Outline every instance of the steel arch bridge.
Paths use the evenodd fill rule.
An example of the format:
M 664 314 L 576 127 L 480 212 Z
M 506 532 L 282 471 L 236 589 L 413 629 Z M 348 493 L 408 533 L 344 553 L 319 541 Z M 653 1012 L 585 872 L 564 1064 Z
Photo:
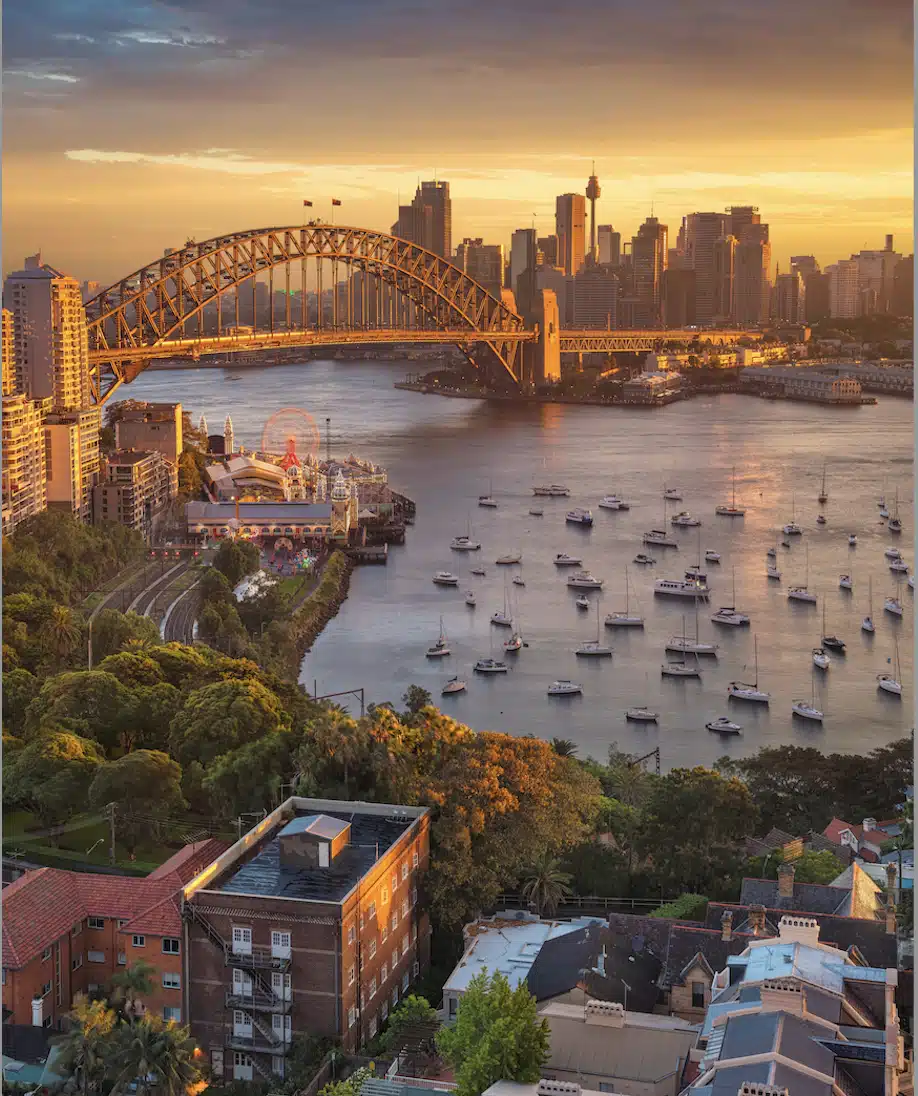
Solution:
M 154 358 L 247 349 L 353 342 L 409 341 L 455 343 L 469 356 L 476 346 L 486 351 L 475 364 L 490 366 L 508 383 L 521 383 L 521 343 L 537 338 L 514 310 L 446 259 L 411 242 L 374 230 L 314 223 L 304 226 L 264 228 L 223 235 L 201 242 L 192 242 L 142 267 L 86 302 L 93 403 L 103 404 L 122 383 L 133 380 Z M 301 293 L 300 328 L 292 315 L 291 272 L 299 265 L 301 285 L 306 287 L 309 266 L 314 261 L 319 304 L 316 328 L 307 327 L 307 293 Z M 269 281 L 270 321 L 258 332 L 257 278 L 264 273 Z M 240 288 L 252 284 L 253 327 L 240 330 Z M 332 313 L 330 329 L 323 321 L 323 267 L 331 265 Z M 274 275 L 280 270 L 286 292 L 283 318 L 275 317 Z M 205 331 L 205 309 L 216 306 L 216 336 Z M 366 276 L 339 282 L 339 265 Z M 231 317 L 224 317 L 224 306 L 231 295 L 235 299 Z

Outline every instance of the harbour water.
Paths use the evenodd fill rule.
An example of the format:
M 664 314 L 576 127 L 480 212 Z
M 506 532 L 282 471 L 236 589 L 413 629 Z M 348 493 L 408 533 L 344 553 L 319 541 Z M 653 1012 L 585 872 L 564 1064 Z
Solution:
M 304 661 L 301 680 L 321 693 L 363 687 L 367 700 L 395 702 L 412 682 L 429 689 L 439 707 L 475 728 L 572 739 L 582 755 L 604 756 L 610 743 L 640 754 L 660 745 L 664 767 L 709 763 L 724 753 L 739 756 L 764 745 L 807 744 L 827 751 L 862 752 L 900 736 L 912 726 L 913 592 L 889 570 L 882 551 L 893 542 L 913 565 L 913 407 L 905 400 L 880 396 L 877 406 L 840 409 L 730 395 L 697 399 L 654 411 L 554 405 L 513 405 L 431 397 L 392 388 L 411 363 L 318 361 L 300 366 L 148 372 L 123 391 L 124 397 L 180 401 L 215 432 L 230 412 L 238 442 L 257 448 L 266 418 L 287 405 L 309 410 L 323 435 L 329 417 L 333 454 L 354 453 L 387 467 L 391 485 L 416 501 L 419 513 L 404 546 L 391 549 L 388 566 L 356 569 L 347 601 Z M 698 559 L 698 529 L 673 529 L 679 550 L 643 547 L 641 532 L 664 527 L 663 484 L 680 488 L 684 501 L 670 504 L 665 520 L 683 508 L 702 520 L 700 548 L 720 551 L 722 563 L 706 565 L 712 599 L 697 612 L 700 639 L 721 645 L 718 659 L 703 659 L 701 681 L 660 678 L 666 639 L 696 629 L 692 602 L 653 597 L 654 578 L 677 578 Z M 644 630 L 601 630 L 614 651 L 612 659 L 578 659 L 574 648 L 596 636 L 596 602 L 602 615 L 625 607 L 625 565 L 632 582 L 631 607 L 646 617 Z M 553 556 L 571 553 L 606 584 L 587 612 L 579 611 Z M 753 680 L 753 636 L 757 639 L 759 684 L 773 695 L 769 707 L 726 701 L 730 680 Z M 810 654 L 823 633 L 823 606 L 828 630 L 847 642 L 847 651 L 815 678 Z M 528 647 L 504 657 L 507 630 L 490 626 L 489 617 L 504 604 L 505 591 Z M 777 551 L 781 583 L 766 578 L 766 553 L 794 512 L 805 533 Z M 877 499 L 885 492 L 890 506 L 897 491 L 904 533 L 894 538 L 878 518 Z M 717 627 L 709 617 L 719 606 L 735 604 L 752 618 L 749 628 Z M 530 516 L 534 483 L 566 483 L 571 497 L 538 499 L 545 516 Z M 893 671 L 897 641 L 903 687 L 901 700 L 877 689 L 876 674 Z M 826 713 L 823 726 L 792 717 L 793 699 L 812 700 L 814 680 L 816 705 Z M 742 736 L 725 740 L 703 728 L 707 721 L 726 714 L 743 726 Z M 549 699 L 546 688 L 557 677 L 583 683 L 581 697 Z M 480 657 L 506 658 L 509 674 L 484 678 L 471 670 Z M 623 711 L 643 703 L 660 713 L 659 725 L 627 724 Z M 747 508 L 745 518 L 716 517 L 714 506 L 730 501 L 734 466 L 738 504 Z M 438 636 L 441 615 L 453 654 L 427 661 L 424 651 Z M 788 601 L 787 588 L 805 580 L 818 597 L 818 607 Z M 483 550 L 459 554 L 448 543 L 470 525 Z M 595 521 L 590 530 L 565 523 L 565 511 L 575 506 L 591 507 Z M 631 504 L 628 513 L 599 509 L 599 498 L 615 491 Z M 441 698 L 444 680 L 456 673 L 468 681 L 468 692 Z M 441 568 L 461 576 L 458 588 L 437 588 L 430 579 Z M 896 593 L 896 577 L 904 614 L 900 620 L 883 611 L 884 598 Z M 859 629 L 868 608 L 868 580 L 872 580 L 875 634 Z M 522 568 L 495 567 L 497 556 L 520 551 Z M 658 558 L 654 568 L 631 565 L 639 550 Z M 478 496 L 492 491 L 499 508 L 479 509 Z M 816 504 L 825 464 L 829 502 Z M 853 577 L 853 592 L 838 589 L 844 571 Z M 475 590 L 477 608 L 465 607 L 466 591 Z M 526 586 L 510 584 L 511 573 L 521 573 Z M 478 564 L 488 571 L 482 579 L 469 574 Z

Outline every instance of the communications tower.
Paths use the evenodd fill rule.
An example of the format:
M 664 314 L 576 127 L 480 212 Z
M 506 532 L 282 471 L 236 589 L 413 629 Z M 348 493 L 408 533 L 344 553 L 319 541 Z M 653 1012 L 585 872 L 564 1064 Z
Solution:
M 595 208 L 596 200 L 601 196 L 601 191 L 595 171 L 595 162 L 593 162 L 591 175 L 586 188 L 586 196 L 590 202 L 590 243 L 589 254 L 591 263 L 596 264 L 596 215 Z

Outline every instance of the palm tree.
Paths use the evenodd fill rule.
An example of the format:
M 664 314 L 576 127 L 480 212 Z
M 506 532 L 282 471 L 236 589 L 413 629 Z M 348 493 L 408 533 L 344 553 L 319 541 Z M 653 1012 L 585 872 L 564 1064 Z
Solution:
M 157 1096 L 182 1096 L 191 1091 L 199 1091 L 202 1075 L 198 1062 L 200 1053 L 186 1028 L 152 1014 L 138 1022 L 121 1028 L 112 1055 L 112 1061 L 116 1069 L 112 1094 L 123 1094 L 133 1085 L 138 1096 L 146 1096 L 155 1092 Z
M 55 1064 L 55 1071 L 70 1078 L 64 1091 L 88 1096 L 100 1091 L 105 1074 L 107 1061 L 106 1052 L 110 1045 L 117 1018 L 105 1001 L 90 1001 L 81 993 L 75 997 L 69 1016 L 71 1027 L 68 1033 L 53 1040 L 54 1044 L 60 1048 L 60 1055 Z
M 541 917 L 545 912 L 554 915 L 561 900 L 572 893 L 570 886 L 571 875 L 560 870 L 560 861 L 544 851 L 525 872 L 522 893 L 523 898 L 535 907 Z
M 571 740 L 557 737 L 553 737 L 551 741 L 551 745 L 555 753 L 561 757 L 570 758 L 575 756 L 578 748 Z
M 55 605 L 43 627 L 41 633 L 42 642 L 46 649 L 58 659 L 63 660 L 67 658 L 80 639 L 80 630 L 74 620 L 70 609 L 61 605 Z
M 122 650 L 133 653 L 140 653 L 150 651 L 155 646 L 149 638 L 134 638 L 127 639 L 122 646 Z
M 154 985 L 153 978 L 157 970 L 145 960 L 138 960 L 123 971 L 116 973 L 112 979 L 113 988 L 112 1001 L 120 1006 L 124 1017 L 132 1023 L 143 1016 L 145 1007 L 141 998 L 152 994 Z

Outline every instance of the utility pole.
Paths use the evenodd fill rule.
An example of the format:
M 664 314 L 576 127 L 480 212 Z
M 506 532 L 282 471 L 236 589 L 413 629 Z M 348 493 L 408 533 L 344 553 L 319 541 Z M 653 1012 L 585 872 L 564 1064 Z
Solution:
M 116 841 L 115 818 L 115 803 L 113 802 L 108 805 L 110 828 L 110 860 L 113 865 L 116 860 Z
M 88 626 L 88 670 L 91 671 L 93 662 L 92 640 L 93 616 L 90 615 Z

